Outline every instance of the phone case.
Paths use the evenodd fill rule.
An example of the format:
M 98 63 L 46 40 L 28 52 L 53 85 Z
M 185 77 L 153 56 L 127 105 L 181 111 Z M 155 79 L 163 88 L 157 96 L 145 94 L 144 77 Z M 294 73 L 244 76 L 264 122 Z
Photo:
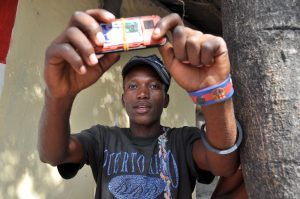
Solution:
M 110 24 L 100 24 L 102 29 L 105 40 L 103 47 L 95 47 L 96 54 L 102 54 L 114 52 L 119 52 L 132 50 L 145 48 L 150 47 L 160 46 L 165 44 L 167 40 L 166 37 L 159 40 L 152 40 L 151 36 L 155 26 L 160 19 L 160 17 L 156 15 L 150 16 L 144 16 L 118 19 Z

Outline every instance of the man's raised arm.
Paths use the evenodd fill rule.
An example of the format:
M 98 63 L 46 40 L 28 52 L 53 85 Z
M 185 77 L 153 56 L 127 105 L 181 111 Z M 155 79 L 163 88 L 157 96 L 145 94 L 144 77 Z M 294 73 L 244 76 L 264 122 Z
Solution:
M 83 156 L 83 150 L 81 144 L 74 138 L 70 134 L 70 127 L 69 120 L 73 102 L 77 94 L 82 90 L 88 87 L 97 81 L 105 71 L 109 69 L 119 58 L 119 54 L 114 54 L 104 55 L 99 61 L 96 57 L 93 46 L 101 46 L 104 42 L 104 37 L 98 22 L 110 23 L 116 18 L 106 10 L 96 9 L 83 12 L 78 12 L 74 13 L 66 29 L 51 43 L 46 52 L 44 73 L 44 77 L 46 85 L 45 94 L 45 102 L 40 121 L 38 144 L 39 155 L 41 160 L 52 165 L 56 165 L 69 162 L 77 163 L 81 161 Z
M 202 140 L 206 140 L 206 146 L 199 140 L 193 144 L 193 157 L 199 168 L 211 171 L 216 175 L 225 176 L 229 176 L 233 174 L 238 166 L 238 155 L 236 151 L 223 156 L 208 149 L 213 148 L 219 151 L 230 148 L 235 144 L 237 136 L 236 125 L 233 106 L 231 98 L 233 91 L 230 75 L 230 65 L 227 47 L 225 42 L 222 38 L 200 32 L 184 26 L 182 21 L 176 13 L 165 17 L 158 23 L 152 37 L 158 40 L 169 31 L 172 33 L 172 42 L 160 48 L 160 52 L 167 68 L 177 83 L 189 93 L 195 103 L 201 106 L 204 116 L 206 124 L 206 132 L 202 135 Z M 213 93 L 215 91 L 219 92 Z

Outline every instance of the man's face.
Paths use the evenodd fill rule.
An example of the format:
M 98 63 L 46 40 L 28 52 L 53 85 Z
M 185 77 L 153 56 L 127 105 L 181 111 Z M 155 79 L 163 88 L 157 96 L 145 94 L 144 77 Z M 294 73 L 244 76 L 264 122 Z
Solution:
M 164 90 L 164 85 L 161 81 L 157 73 L 151 67 L 142 65 L 140 66 L 135 66 L 125 77 L 123 85 L 124 89 L 122 100 L 124 106 L 130 119 L 130 124 L 134 123 L 140 125 L 150 125 L 156 122 L 160 122 L 160 118 L 164 107 L 167 107 L 168 103 L 168 96 Z

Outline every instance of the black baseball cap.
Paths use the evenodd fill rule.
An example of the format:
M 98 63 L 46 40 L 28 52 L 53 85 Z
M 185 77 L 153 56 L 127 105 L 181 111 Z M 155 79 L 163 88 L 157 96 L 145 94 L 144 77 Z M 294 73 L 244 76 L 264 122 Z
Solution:
M 166 69 L 165 66 L 159 57 L 154 54 L 153 55 L 147 56 L 146 57 L 140 56 L 135 56 L 130 59 L 125 65 L 123 68 L 122 73 L 123 79 L 133 67 L 139 65 L 144 64 L 152 67 L 157 73 L 161 80 L 165 86 L 165 90 L 167 93 L 170 85 L 171 77 L 169 73 Z

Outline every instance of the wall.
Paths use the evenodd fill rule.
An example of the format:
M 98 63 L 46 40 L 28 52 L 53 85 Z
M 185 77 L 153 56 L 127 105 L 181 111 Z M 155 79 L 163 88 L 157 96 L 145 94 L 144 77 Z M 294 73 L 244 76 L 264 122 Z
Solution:
M 42 77 L 44 53 L 47 46 L 50 42 L 66 25 L 69 17 L 74 11 L 97 7 L 97 0 L 83 0 L 79 1 L 63 0 L 42 1 L 34 0 L 20 0 L 19 2 L 15 25 L 13 32 L 12 41 L 4 76 L 4 85 L 0 99 L 0 163 L 1 167 L 0 178 L 0 198 L 75 198 L 93 198 L 95 186 L 89 167 L 84 167 L 74 179 L 66 181 L 60 178 L 55 168 L 40 162 L 36 148 L 37 140 L 37 133 L 39 118 L 43 103 L 43 91 L 44 85 Z M 121 90 L 121 66 L 135 53 L 143 54 L 156 53 L 155 49 L 123 54 L 122 59 L 94 85 L 80 94 L 76 99 L 72 113 L 71 124 L 73 132 L 77 132 L 92 125 L 100 122 L 107 125 L 119 124 L 124 126 L 128 124 L 127 118 L 120 102 Z M 163 113 L 162 120 L 163 124 L 172 126 L 191 125 L 195 124 L 193 105 L 185 92 L 173 82 L 170 91 L 171 101 L 168 110 Z

